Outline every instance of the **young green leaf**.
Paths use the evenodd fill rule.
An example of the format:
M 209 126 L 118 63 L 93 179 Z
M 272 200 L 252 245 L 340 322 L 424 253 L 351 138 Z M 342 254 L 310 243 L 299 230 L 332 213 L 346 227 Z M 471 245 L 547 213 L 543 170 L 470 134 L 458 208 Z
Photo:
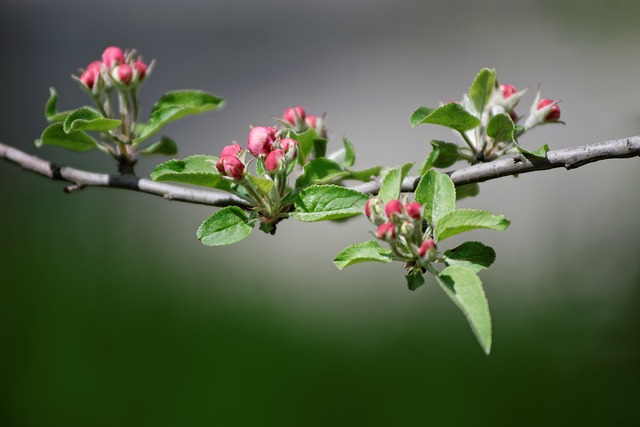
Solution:
M 549 150 L 549 148 L 548 144 L 545 144 L 538 149 L 533 151 L 530 151 L 523 148 L 518 144 L 516 146 L 518 150 L 519 151 L 526 156 L 531 156 L 543 159 L 544 158 L 546 158 L 546 156 Z
M 461 200 L 467 197 L 474 197 L 478 195 L 480 190 L 479 186 L 476 182 L 471 184 L 467 184 L 456 187 L 456 200 Z
M 420 270 L 416 270 L 406 275 L 405 276 L 409 290 L 413 290 L 412 291 L 417 289 L 425 283 L 425 280 L 421 271 Z
M 322 158 L 326 156 L 326 150 L 328 142 L 328 140 L 324 138 L 317 138 L 313 140 L 313 148 L 314 158 L 319 159 L 317 158 Z
M 435 140 L 431 140 L 432 150 L 426 160 L 421 167 L 419 173 L 420 175 L 424 175 L 427 171 L 433 167 L 440 168 L 446 168 L 451 166 L 458 160 L 459 154 L 458 144 Z
M 80 131 L 75 131 L 67 133 L 64 131 L 62 122 L 57 122 L 47 127 L 43 132 L 40 139 L 35 141 L 35 146 L 40 147 L 43 145 L 49 145 L 56 146 L 79 152 L 87 151 L 98 148 L 98 143 L 90 136 Z
M 304 165 L 311 154 L 314 150 L 314 141 L 319 137 L 314 129 L 311 128 L 301 133 L 297 133 L 293 131 L 289 131 L 287 137 L 291 138 L 298 141 L 298 164 Z
M 177 154 L 177 146 L 175 142 L 166 136 L 162 136 L 160 141 L 150 145 L 140 152 L 140 154 L 145 155 L 173 155 Z
M 228 206 L 218 211 L 209 218 L 198 228 L 196 236 L 204 245 L 211 246 L 215 246 L 228 245 L 242 240 L 248 236 L 251 232 L 253 227 L 248 222 L 249 218 L 243 210 L 235 206 Z
M 481 123 L 479 119 L 468 112 L 458 103 L 452 102 L 436 109 L 432 109 L 424 107 L 420 107 L 412 114 L 410 122 L 412 127 L 427 123 L 444 126 L 462 132 L 475 128 Z
M 348 175 L 344 178 L 365 182 L 371 181 L 372 177 L 379 176 L 382 170 L 382 166 L 376 166 L 366 169 L 357 171 L 349 170 Z
M 492 336 L 491 318 L 488 303 L 483 289 L 481 280 L 474 271 L 461 266 L 449 266 L 437 275 L 436 278 L 441 287 L 450 298 L 459 308 L 465 316 L 485 354 L 489 354 L 491 350 Z
M 349 246 L 339 253 L 334 260 L 334 264 L 341 270 L 348 266 L 364 262 L 380 262 L 387 263 L 392 261 L 392 250 L 383 247 L 375 241 L 371 240 L 366 242 L 353 244 Z
M 75 131 L 97 131 L 106 132 L 120 126 L 121 122 L 120 120 L 105 118 L 99 112 L 88 107 L 82 107 L 71 112 L 66 118 L 63 125 L 63 129 L 67 133 Z
M 57 112 L 57 105 L 58 97 L 55 88 L 50 87 L 50 96 L 45 105 L 45 118 L 50 122 L 64 122 L 66 118 L 72 111 Z
M 506 113 L 501 113 L 493 116 L 489 121 L 486 132 L 488 136 L 492 138 L 497 142 L 510 142 L 514 139 L 515 125 L 510 116 Z
M 334 179 L 347 174 L 337 162 L 324 158 L 317 158 L 305 164 L 302 175 L 300 175 L 296 181 L 296 188 L 300 188 L 315 184 L 327 183 Z
M 455 186 L 449 176 L 443 173 L 433 170 L 429 170 L 421 179 L 415 191 L 415 199 L 424 206 L 424 212 L 425 218 L 429 224 L 437 224 L 439 220 L 451 212 L 455 210 L 456 194 Z
M 150 118 L 141 134 L 136 140 L 136 142 L 141 142 L 157 132 L 168 123 L 179 119 L 187 115 L 199 114 L 208 111 L 220 108 L 224 101 L 223 99 L 202 91 L 194 90 L 184 90 L 168 92 L 157 101 L 152 109 Z
M 469 90 L 469 96 L 476 111 L 480 115 L 490 100 L 496 81 L 496 73 L 494 69 L 483 68 L 477 75 Z
M 398 199 L 400 195 L 401 191 L 402 182 L 413 166 L 413 163 L 408 163 L 400 167 L 390 169 L 385 176 L 383 180 L 378 194 L 378 198 L 385 203 L 393 199 Z
M 482 228 L 490 229 L 499 231 L 503 231 L 509 226 L 510 222 L 501 215 L 494 215 L 486 211 L 470 209 L 457 209 L 443 216 L 436 222 L 434 234 L 439 241 L 443 240 L 454 235 L 475 229 Z
M 179 182 L 193 185 L 209 187 L 227 191 L 231 191 L 231 183 L 221 176 L 215 167 L 216 162 L 218 158 L 214 156 L 196 155 L 180 160 L 171 160 L 156 166 L 151 174 L 151 178 L 155 181 L 168 181 Z
M 495 261 L 496 255 L 495 251 L 490 247 L 478 242 L 470 241 L 464 243 L 453 249 L 444 252 L 444 260 L 447 265 L 457 265 L 465 267 L 476 272 L 480 271 L 487 268 Z
M 252 175 L 246 175 L 247 179 L 250 181 L 253 186 L 258 188 L 263 194 L 268 195 L 271 191 L 274 185 L 274 181 L 270 179 L 256 177 Z
M 296 210 L 290 215 L 302 222 L 311 222 L 346 218 L 357 215 L 363 212 L 365 204 L 369 197 L 365 194 L 344 187 L 333 185 L 314 185 L 305 188 L 297 195 L 294 205 Z
M 354 145 L 345 137 L 343 137 L 344 151 L 344 159 L 341 164 L 344 168 L 348 168 L 354 165 L 356 160 L 355 149 Z

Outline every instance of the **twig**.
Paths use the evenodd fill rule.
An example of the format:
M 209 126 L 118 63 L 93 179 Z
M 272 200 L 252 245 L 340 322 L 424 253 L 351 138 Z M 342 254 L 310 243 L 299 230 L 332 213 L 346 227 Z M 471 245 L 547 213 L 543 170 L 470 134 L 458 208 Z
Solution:
M 220 207 L 235 205 L 244 208 L 249 207 L 246 201 L 234 195 L 217 191 L 192 189 L 176 185 L 156 182 L 129 175 L 100 174 L 54 164 L 4 144 L 0 143 L 0 157 L 18 165 L 25 169 L 54 180 L 65 181 L 73 184 L 65 188 L 75 191 L 87 187 L 107 187 L 131 190 L 159 196 L 169 200 Z M 546 158 L 526 157 L 521 154 L 507 157 L 490 162 L 475 165 L 449 172 L 450 177 L 457 186 L 481 182 L 506 176 L 563 167 L 569 170 L 591 163 L 607 159 L 636 157 L 640 155 L 640 135 L 627 138 L 607 141 L 548 152 Z M 372 181 L 349 188 L 368 194 L 377 194 L 380 188 L 380 182 Z M 402 184 L 402 192 L 414 191 L 420 179 L 419 175 L 406 178 Z

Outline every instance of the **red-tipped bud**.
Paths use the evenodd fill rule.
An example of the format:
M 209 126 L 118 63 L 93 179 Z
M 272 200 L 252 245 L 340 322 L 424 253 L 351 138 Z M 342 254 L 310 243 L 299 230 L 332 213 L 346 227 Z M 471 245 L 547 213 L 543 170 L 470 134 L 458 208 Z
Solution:
M 124 85 L 128 85 L 132 81 L 133 75 L 133 69 L 129 65 L 125 64 L 120 64 L 113 70 L 111 74 L 114 79 L 118 82 Z
M 298 141 L 295 140 L 291 138 L 283 138 L 280 142 L 280 146 L 285 153 L 289 153 L 291 150 L 295 150 L 295 149 L 298 145 Z
M 227 156 L 220 158 L 216 164 L 216 167 L 220 173 L 220 174 L 228 176 L 236 180 L 240 180 L 244 174 L 245 169 L 245 165 L 236 157 Z
M 408 203 L 405 207 L 408 216 L 415 220 L 420 219 L 422 214 L 422 205 L 418 202 L 411 202 L 413 203 Z
M 134 63 L 134 67 L 137 72 L 137 78 L 140 82 L 141 81 L 145 78 L 147 71 L 148 67 L 147 66 L 144 62 L 140 61 L 135 61 Z
M 375 199 L 368 199 L 365 205 L 365 214 L 371 221 L 372 217 L 371 206 L 373 202 L 377 200 Z
M 500 87 L 504 99 L 507 99 L 517 92 L 517 88 L 515 86 L 507 84 L 501 84 Z
M 109 69 L 116 65 L 125 63 L 125 57 L 123 52 L 119 47 L 111 46 L 106 48 L 102 55 L 102 60 L 105 66 Z
M 435 242 L 431 239 L 427 239 L 429 240 L 424 241 L 419 248 L 419 256 L 422 258 L 428 257 L 434 253 L 436 247 Z
M 250 153 L 256 157 L 262 156 L 266 156 L 271 150 L 275 135 L 274 128 L 270 128 L 259 126 L 250 129 L 247 148 Z
M 396 238 L 396 228 L 394 224 L 389 222 L 387 222 L 380 225 L 377 230 L 376 236 L 380 239 L 388 241 Z
M 391 219 L 393 218 L 393 215 L 402 215 L 403 211 L 403 205 L 401 201 L 396 199 L 392 200 L 390 200 L 385 206 L 385 213 L 388 218 Z
M 221 158 L 226 157 L 236 157 L 242 150 L 242 149 L 239 144 L 235 143 L 232 144 L 224 147 L 221 152 L 219 157 Z
M 547 121 L 555 121 L 559 120 L 560 116 L 560 109 L 557 104 L 554 104 L 544 118 Z M 539 110 L 552 104 L 556 101 L 552 101 L 554 100 L 544 98 L 539 101 L 537 108 Z
M 318 120 L 318 116 L 314 115 L 308 115 L 310 116 L 306 116 L 305 121 L 306 125 L 310 128 L 315 129 Z
M 99 76 L 99 70 L 98 72 L 95 68 L 89 69 L 89 68 L 83 72 L 80 77 L 80 81 L 89 89 L 93 89 L 94 86 Z
M 265 166 L 268 171 L 275 171 L 279 169 L 284 163 L 284 155 L 283 151 L 279 149 L 275 149 L 268 154 L 265 160 Z
M 293 126 L 297 126 L 296 118 L 296 114 L 304 123 L 306 115 L 304 109 L 300 106 L 296 106 L 285 109 L 283 116 L 283 120 L 289 123 Z

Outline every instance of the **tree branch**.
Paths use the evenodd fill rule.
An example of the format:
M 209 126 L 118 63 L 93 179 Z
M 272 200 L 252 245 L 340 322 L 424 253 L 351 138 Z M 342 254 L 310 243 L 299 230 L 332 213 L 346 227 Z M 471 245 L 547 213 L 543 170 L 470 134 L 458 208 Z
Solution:
M 220 207 L 235 205 L 244 208 L 251 207 L 243 199 L 227 193 L 210 190 L 197 190 L 170 184 L 156 182 L 130 175 L 100 174 L 54 164 L 4 144 L 0 143 L 0 157 L 18 165 L 24 169 L 54 180 L 70 182 L 72 185 L 65 187 L 66 192 L 76 191 L 85 187 L 107 187 L 131 190 L 163 197 L 169 200 Z M 519 154 L 488 162 L 448 172 L 456 186 L 481 182 L 506 176 L 563 167 L 568 170 L 606 159 L 640 157 L 640 135 L 627 138 L 607 141 L 548 152 L 546 158 L 529 157 Z M 380 188 L 380 182 L 372 181 L 349 188 L 368 194 L 377 194 Z M 403 180 L 402 192 L 414 191 L 420 179 L 420 176 L 411 176 Z

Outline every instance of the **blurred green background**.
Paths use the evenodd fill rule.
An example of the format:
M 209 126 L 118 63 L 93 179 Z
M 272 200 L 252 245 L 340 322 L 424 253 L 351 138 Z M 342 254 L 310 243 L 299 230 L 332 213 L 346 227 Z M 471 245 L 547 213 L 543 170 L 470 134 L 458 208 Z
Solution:
M 57 184 L 0 161 L 0 422 L 1 426 L 390 425 L 630 425 L 636 418 L 640 387 L 640 229 L 638 222 L 640 168 L 636 159 L 596 163 L 570 172 L 556 170 L 485 183 L 479 196 L 462 204 L 505 214 L 514 224 L 504 233 L 479 232 L 472 236 L 494 246 L 499 258 L 491 271 L 482 274 L 494 318 L 493 355 L 485 357 L 462 316 L 432 282 L 415 292 L 406 291 L 400 266 L 361 265 L 339 272 L 330 261 L 347 244 L 368 239 L 371 225 L 361 218 L 342 225 L 283 223 L 275 237 L 256 233 L 242 243 L 226 248 L 206 248 L 195 239 L 195 229 L 213 210 L 123 191 L 91 189 L 67 196 Z M 68 75 L 97 58 L 108 44 L 138 49 L 147 59 L 158 58 L 158 67 L 141 94 L 147 114 L 153 101 L 167 90 L 191 87 L 210 91 L 229 100 L 225 110 L 173 124 L 165 131 L 182 146 L 180 155 L 217 152 L 234 139 L 244 144 L 249 124 L 267 124 L 287 106 L 301 103 L 310 113 L 326 113 L 334 145 L 346 134 L 359 150 L 357 166 L 394 165 L 425 157 L 430 139 L 452 139 L 448 131 L 433 127 L 409 128 L 408 119 L 414 108 L 460 97 L 482 66 L 497 67 L 499 81 L 521 87 L 542 85 L 544 96 L 560 100 L 565 125 L 537 129 L 520 142 L 532 149 L 546 142 L 554 149 L 639 134 L 640 3 L 632 1 L 369 1 L 361 0 L 289 1 L 150 1 L 0 0 L 0 141 L 62 163 L 112 173 L 116 167 L 98 154 L 81 155 L 49 147 L 37 151 L 32 142 L 46 125 L 41 113 L 51 85 L 59 90 L 63 110 L 87 102 Z M 138 171 L 144 177 L 162 158 L 143 160 Z

